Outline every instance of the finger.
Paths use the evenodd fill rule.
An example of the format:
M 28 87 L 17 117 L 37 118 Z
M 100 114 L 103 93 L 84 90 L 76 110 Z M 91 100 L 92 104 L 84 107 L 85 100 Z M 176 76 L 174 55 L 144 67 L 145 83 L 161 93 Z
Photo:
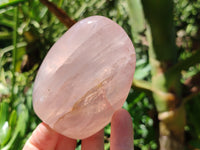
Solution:
M 99 132 L 92 136 L 88 138 L 82 140 L 82 142 L 81 149 L 84 150 L 104 150 L 104 131 L 103 129 L 99 131 Z
M 122 109 L 121 109 L 114 113 L 114 114 L 112 118 L 111 125 L 111 142 L 110 144 L 111 150 L 133 150 L 133 133 L 132 120 L 130 115 L 126 110 Z
M 66 137 L 62 135 L 59 135 L 58 142 L 57 143 L 56 150 L 75 150 L 77 141 L 73 139 Z
M 67 149 L 74 150 L 76 146 L 76 140 L 71 139 L 59 134 L 53 130 L 47 125 L 44 123 L 42 123 L 38 125 L 38 126 L 34 131 L 32 135 L 26 143 L 23 149 L 24 150 L 47 150 L 65 150 Z
M 26 143 L 23 149 L 24 150 L 39 150 L 43 149 L 54 150 L 56 146 L 58 140 L 59 134 L 54 131 L 47 125 L 44 123 L 40 123 L 42 124 L 39 124 L 37 128 L 34 131 L 29 139 Z

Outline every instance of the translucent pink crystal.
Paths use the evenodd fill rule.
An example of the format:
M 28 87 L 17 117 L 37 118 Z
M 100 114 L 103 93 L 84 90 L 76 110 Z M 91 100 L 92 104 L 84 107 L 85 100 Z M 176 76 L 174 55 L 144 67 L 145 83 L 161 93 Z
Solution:
M 66 32 L 52 47 L 45 58 L 39 70 L 34 84 L 33 95 L 33 103 L 34 109 L 39 118 L 49 125 L 52 128 L 58 132 L 68 137 L 76 139 L 81 139 L 89 137 L 97 132 L 109 123 L 113 114 L 117 109 L 121 108 L 130 90 L 134 72 L 136 58 L 134 48 L 130 39 L 123 29 L 117 24 L 108 18 L 100 16 L 93 16 L 82 20 L 77 23 Z

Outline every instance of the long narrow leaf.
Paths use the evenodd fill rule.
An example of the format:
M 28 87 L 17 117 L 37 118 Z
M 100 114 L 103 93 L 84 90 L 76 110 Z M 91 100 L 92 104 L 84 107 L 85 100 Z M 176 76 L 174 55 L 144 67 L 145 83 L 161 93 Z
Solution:
M 27 0 L 1 0 L 0 3 L 0 9 L 3 8 L 10 6 L 14 6 L 18 4 L 19 3 L 26 1 Z
M 145 19 L 142 6 L 141 1 L 142 0 L 127 0 L 128 4 L 129 11 L 128 11 L 130 19 L 132 33 L 134 37 L 134 42 L 139 42 L 136 40 L 140 40 L 136 38 L 138 38 L 138 34 L 143 31 L 145 30 Z
M 0 127 L 1 129 L 4 124 L 8 119 L 9 111 L 8 113 L 9 106 L 7 102 L 1 102 L 0 105 Z
M 15 22 L 13 34 L 13 45 L 14 47 L 12 55 L 12 68 L 13 66 L 12 71 L 12 76 L 13 74 L 12 83 L 11 98 L 12 102 L 14 99 L 14 91 L 15 79 L 16 63 L 17 47 L 17 35 L 18 19 L 18 7 L 16 7 L 14 13 L 14 18 Z
M 9 124 L 8 123 L 9 110 L 9 106 L 7 102 L 1 102 L 0 105 L 0 144 L 1 146 L 5 144 L 8 140 L 10 136 Z

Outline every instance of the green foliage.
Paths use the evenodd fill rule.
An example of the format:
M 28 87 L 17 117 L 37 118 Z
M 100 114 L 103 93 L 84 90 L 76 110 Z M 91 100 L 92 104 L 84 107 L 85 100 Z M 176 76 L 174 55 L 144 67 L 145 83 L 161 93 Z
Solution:
M 175 15 L 174 17 L 176 26 L 177 34 L 177 44 L 179 48 L 179 51 L 180 59 L 184 59 L 189 55 L 191 55 L 191 51 L 193 51 L 200 46 L 198 44 L 200 40 L 199 35 L 200 27 L 199 25 L 200 21 L 200 17 L 199 13 L 200 9 L 200 0 L 195 0 L 197 1 L 191 0 L 192 1 L 184 0 L 179 0 L 181 1 L 175 0 L 175 7 L 174 12 L 175 10 Z
M 175 18 L 176 22 L 175 22 L 178 29 L 184 29 L 187 35 L 193 36 L 197 33 L 199 26 L 200 17 L 198 13 L 199 13 L 200 9 L 200 1 L 198 0 L 194 1 L 194 0 L 187 1 L 189 0 L 175 0 Z
M 5 150 L 14 150 L 21 149 L 26 141 L 40 121 L 33 112 L 32 101 L 32 91 L 33 83 L 38 67 L 51 46 L 67 29 L 52 13 L 48 11 L 47 7 L 41 4 L 39 0 L 1 0 L 0 3 L 0 149 Z M 141 0 L 134 1 L 134 0 L 67 0 L 51 0 L 57 5 L 63 8 L 68 15 L 77 21 L 88 16 L 95 15 L 101 15 L 106 16 L 115 21 L 123 27 L 134 42 L 137 59 L 135 74 L 135 79 L 151 81 L 151 67 L 149 61 L 148 51 L 150 47 L 146 35 L 146 23 L 144 19 L 143 9 Z M 130 113 L 133 119 L 134 133 L 134 144 L 136 150 L 153 150 L 158 148 L 158 125 L 157 114 L 153 100 L 143 92 L 131 88 L 128 98 L 124 106 Z M 200 25 L 199 27 L 200 18 L 198 14 L 200 10 L 200 0 L 195 1 L 181 0 L 174 0 L 174 13 L 175 27 L 178 50 L 178 60 L 184 60 L 192 55 L 193 51 L 198 48 Z M 186 105 L 188 114 L 188 123 L 185 128 L 187 135 L 187 140 L 189 144 L 195 148 L 199 148 L 200 132 L 199 120 L 198 111 L 200 107 L 198 103 L 198 97 L 195 100 Z M 199 65 L 195 65 L 182 72 L 182 84 L 188 78 L 200 71 Z M 108 150 L 110 148 L 109 141 L 111 129 L 109 124 L 105 129 L 105 149 Z M 163 47 L 163 44 L 168 46 L 166 39 L 161 39 L 161 33 L 155 32 L 157 39 L 161 40 L 159 47 Z M 169 29 L 163 34 L 174 34 L 174 30 L 170 30 L 172 19 L 168 23 L 165 19 L 161 24 L 169 23 Z M 155 20 L 151 20 L 155 25 L 153 29 L 159 31 L 160 27 L 160 23 L 156 23 Z M 77 150 L 81 150 L 80 142 L 78 143 Z M 17 15 L 15 11 L 17 7 L 19 11 Z M 155 13 L 159 13 L 159 9 L 155 9 Z M 162 58 L 168 56 L 161 53 Z M 174 48 L 168 48 L 164 48 L 173 50 Z M 17 34 L 14 37 L 13 32 Z M 135 14 L 138 18 L 134 18 Z
M 145 29 L 145 20 L 144 16 L 143 9 L 141 2 L 141 0 L 127 0 L 129 11 L 128 10 L 130 18 L 130 23 L 132 31 L 132 36 L 133 34 L 135 43 L 139 41 L 136 40 L 140 40 L 135 38 L 139 37 L 138 34 L 143 32 Z
M 2 87 L 1 92 L 0 115 L 0 131 L 1 135 L 0 140 L 1 149 L 5 150 L 16 149 L 18 146 L 20 150 L 24 144 L 24 140 L 28 138 L 28 133 L 34 129 L 39 122 L 39 120 L 34 114 L 32 106 L 32 85 L 33 75 L 32 75 L 35 70 L 31 70 L 30 72 L 24 73 L 22 74 L 16 73 L 16 82 L 14 88 L 14 94 L 16 95 L 14 101 L 11 101 L 10 96 L 11 98 L 11 94 L 7 92 L 7 88 L 5 80 L 6 78 L 10 78 L 11 80 L 12 75 L 11 71 L 4 72 L 4 74 L 2 70 L 3 75 L 1 77 L 1 78 Z M 11 85 L 8 87 L 10 91 L 12 89 Z M 2 91 L 6 91 L 6 92 L 2 92 Z M 24 91 L 27 90 L 26 92 Z
M 200 107 L 199 102 L 200 95 L 194 99 L 192 100 L 194 101 L 190 101 L 186 106 L 187 112 L 189 112 L 187 117 L 188 121 L 188 125 L 186 127 L 187 135 L 186 137 L 189 142 L 189 143 L 192 147 L 199 148 L 200 148 L 200 127 L 199 129 L 200 121 L 200 116 L 198 115 L 194 115 L 196 111 L 197 112 L 198 112 Z
M 26 1 L 24 0 L 1 0 L 0 3 L 0 9 L 3 8 L 10 6 L 14 6 L 20 3 Z
M 200 9 L 200 0 L 195 0 L 197 1 L 191 0 L 192 1 L 184 0 L 175 0 L 175 19 L 177 34 L 177 44 L 179 52 L 179 59 L 182 60 L 188 59 L 197 49 L 197 53 L 198 52 L 200 48 L 199 44 L 200 38 L 199 34 L 200 28 L 199 24 L 200 22 L 200 17 L 199 13 Z M 198 117 L 199 118 L 198 112 L 200 107 L 198 102 L 200 97 L 198 95 L 191 100 L 191 101 L 186 104 L 187 118 L 187 126 L 185 127 L 186 133 L 186 140 L 191 147 L 195 148 L 200 149 L 200 128 L 199 124 L 200 124 Z M 200 63 L 197 63 L 197 65 L 194 65 L 182 72 L 182 83 L 196 74 L 200 71 Z M 198 57 L 196 59 L 200 60 Z M 191 60 L 191 62 L 193 61 L 195 60 Z
M 157 116 L 154 116 L 155 112 L 153 111 L 155 111 L 154 107 L 151 102 L 146 96 L 145 93 L 142 93 L 138 91 L 134 91 L 132 88 L 127 99 L 128 107 L 127 109 L 133 117 L 134 135 L 134 142 L 135 148 L 136 150 L 139 149 L 146 150 L 150 149 L 153 150 L 157 149 L 156 137 L 157 132 L 154 127 L 156 127 L 156 124 L 154 124 L 154 120 L 153 119 Z

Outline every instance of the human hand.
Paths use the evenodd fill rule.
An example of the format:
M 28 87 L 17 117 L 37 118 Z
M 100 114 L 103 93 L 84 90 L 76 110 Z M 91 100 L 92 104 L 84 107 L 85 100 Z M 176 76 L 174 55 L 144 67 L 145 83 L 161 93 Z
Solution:
M 38 126 L 34 131 L 32 135 L 26 143 L 23 149 L 24 150 L 75 150 L 77 141 L 64 136 L 56 132 L 49 127 L 44 123 L 42 123 L 38 125 Z M 110 149 L 112 150 L 133 150 L 133 133 L 132 122 L 131 117 L 127 111 L 123 109 L 119 109 L 121 110 L 116 111 L 113 116 L 111 122 L 111 128 Z M 104 133 L 103 129 L 91 137 L 82 140 L 81 150 L 103 150 L 104 148 Z

